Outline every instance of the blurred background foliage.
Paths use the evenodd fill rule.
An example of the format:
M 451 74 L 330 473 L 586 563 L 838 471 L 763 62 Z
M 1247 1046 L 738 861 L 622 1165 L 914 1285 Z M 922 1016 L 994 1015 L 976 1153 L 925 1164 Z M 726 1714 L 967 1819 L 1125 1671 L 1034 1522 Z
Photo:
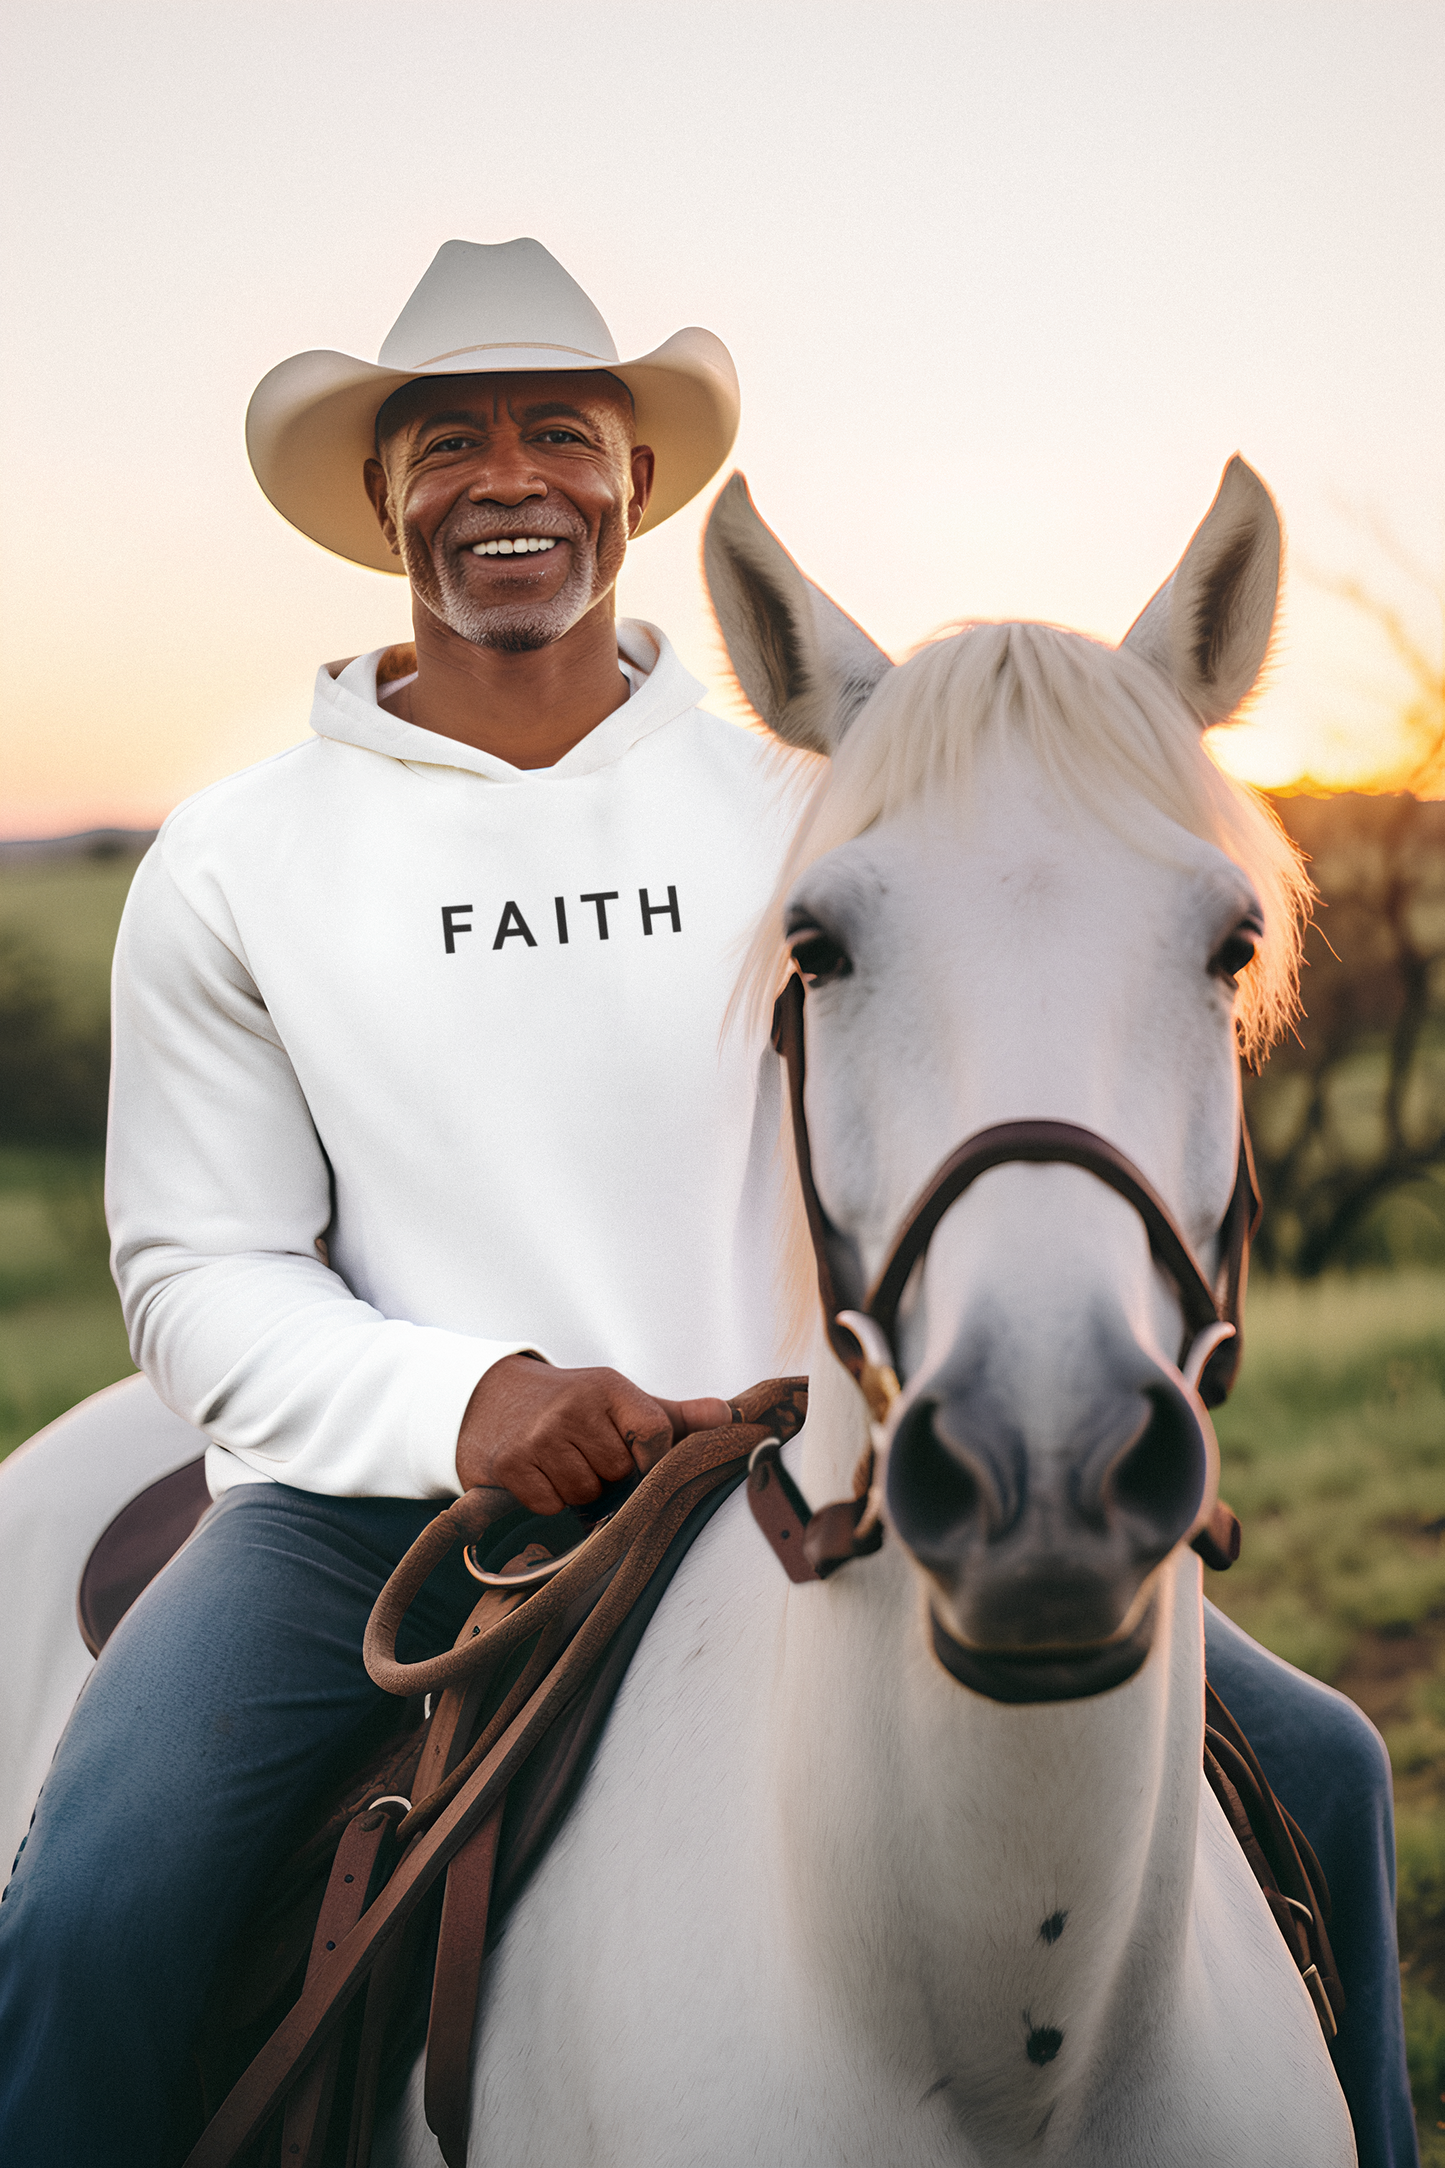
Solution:
M 1259 1265 L 1310 1279 L 1333 1266 L 1445 1265 L 1445 803 L 1402 794 L 1277 798 L 1277 810 L 1308 858 L 1321 901 L 1307 939 L 1302 995 L 1306 1013 L 1244 1090 L 1266 1210 L 1255 1257 Z
M 103 1205 L 103 1160 L 109 1056 L 108 975 L 116 929 L 144 840 L 102 836 L 62 850 L 0 845 L 0 1456 L 85 1396 L 133 1370 L 109 1269 Z
M 1383 1730 L 1394 1761 L 1399 1822 L 1400 1925 L 1409 2050 L 1424 2160 L 1445 2167 L 1445 969 L 1445 802 L 1398 794 L 1279 797 L 1280 816 L 1308 854 L 1321 897 L 1303 989 L 1307 1015 L 1245 1090 L 1267 1210 L 1249 1300 L 1247 1357 L 1234 1396 L 1218 1418 L 1226 1493 L 1244 1523 L 1244 1555 L 1229 1575 L 1209 1577 L 1209 1595 L 1269 1648 L 1351 1695 Z M 0 1455 L 131 1366 L 107 1265 L 102 1195 L 109 961 L 121 909 L 144 839 L 109 836 L 58 853 L 0 845 Z

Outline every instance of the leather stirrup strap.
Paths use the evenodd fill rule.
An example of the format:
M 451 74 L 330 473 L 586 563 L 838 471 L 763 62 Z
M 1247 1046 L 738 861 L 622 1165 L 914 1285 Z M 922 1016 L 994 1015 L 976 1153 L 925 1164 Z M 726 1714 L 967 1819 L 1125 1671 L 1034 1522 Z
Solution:
M 337 1946 L 362 1915 L 370 1896 L 379 1860 L 397 1816 L 382 1806 L 373 1806 L 354 1817 L 345 1830 L 337 1850 L 320 1909 L 305 1976 L 306 1986 L 322 1978 Z M 335 2038 L 315 2061 L 288 2103 L 283 2125 L 281 2159 L 287 2168 L 317 2168 L 324 2149 L 338 2067 L 340 2042 Z
M 425 1913 L 413 1917 L 399 1937 L 385 1950 L 373 1968 L 366 1990 L 345 2168 L 369 2168 L 381 2069 L 387 2034 L 398 1999 L 413 1971 Z
M 464 2168 L 467 2160 L 473 2035 L 484 1954 L 487 1918 L 504 1805 L 499 1806 L 453 1858 L 447 1873 L 433 1983 L 426 2051 L 424 2094 L 426 2120 L 437 2139 L 447 2168 Z
M 468 1745 L 482 1701 L 492 1682 L 490 1671 L 480 1670 L 458 1684 L 441 1689 L 431 1716 L 414 1783 L 414 1796 L 417 1803 L 400 1834 L 403 1844 L 452 1797 L 477 1759 Z M 489 1588 L 484 1591 L 456 1637 L 454 1649 L 464 1651 L 525 1601 L 527 1591 L 510 1592 Z M 514 1702 L 508 1716 L 520 1702 Z
M 366 1994 L 346 2168 L 366 2168 L 370 2153 L 377 2082 L 386 2026 L 392 2014 L 396 1989 L 408 1967 L 412 1937 L 404 1936 L 400 1962 L 388 1954 L 375 1966 Z M 445 1689 L 431 1719 L 422 1756 L 414 1782 L 418 1797 L 426 1795 L 443 1779 L 457 1755 L 487 1681 L 481 1676 L 463 1686 Z M 292 2148 L 297 2137 L 303 2138 L 298 2168 L 312 2168 L 306 2145 L 312 2134 L 299 2120 L 303 2105 L 325 2099 L 316 2159 L 320 2160 L 340 2050 L 340 2042 L 334 2038 L 290 2097 L 283 2128 L 282 2168 L 292 2168 Z M 490 1590 L 484 1593 L 457 1636 L 458 1646 L 512 1609 L 523 1597 Z M 489 1833 L 494 1848 L 500 1824 L 500 1812 L 461 1852 L 448 1873 L 448 1898 L 444 1903 L 442 1935 L 445 1948 L 447 1912 L 450 1908 L 456 1944 L 456 1909 L 450 1902 L 451 1879 L 459 1862 L 469 1860 Z M 339 1926 L 343 1934 L 361 1914 L 328 1924 L 325 1903 L 317 1935 L 317 1946 Z M 462 2101 L 462 2149 L 458 2159 L 465 2160 L 465 2111 L 469 2102 L 469 2059 L 461 2066 L 468 2090 Z M 435 2014 L 428 2036 L 427 2082 L 430 2101 Z M 344 1864 L 339 1853 L 328 1891 L 334 1886 Z M 441 2139 L 444 2156 L 450 2163 L 446 2138 Z M 481 1947 L 478 1943 L 478 1978 Z

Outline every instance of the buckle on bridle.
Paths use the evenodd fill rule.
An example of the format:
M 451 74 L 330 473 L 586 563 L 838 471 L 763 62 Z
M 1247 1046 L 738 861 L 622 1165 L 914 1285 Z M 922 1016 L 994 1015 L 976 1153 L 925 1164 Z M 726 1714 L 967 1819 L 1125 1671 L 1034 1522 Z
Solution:
M 874 1445 L 878 1446 L 877 1430 L 884 1425 L 901 1389 L 892 1348 L 887 1337 L 874 1318 L 862 1311 L 842 1310 L 835 1315 L 832 1337 L 837 1351 L 854 1378 L 864 1399 L 875 1432 Z M 837 1347 L 838 1329 L 851 1336 L 858 1346 L 856 1365 Z

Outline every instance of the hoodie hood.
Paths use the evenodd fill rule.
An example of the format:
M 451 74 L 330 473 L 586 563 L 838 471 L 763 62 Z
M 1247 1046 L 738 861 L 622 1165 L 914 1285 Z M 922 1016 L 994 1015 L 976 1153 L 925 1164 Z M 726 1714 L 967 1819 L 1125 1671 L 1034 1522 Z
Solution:
M 698 706 L 705 687 L 684 668 L 661 629 L 641 620 L 620 620 L 616 628 L 620 668 L 627 664 L 631 695 L 552 767 L 521 769 L 493 754 L 409 723 L 381 708 L 377 699 L 377 666 L 388 650 L 384 647 L 340 665 L 325 665 L 318 671 L 310 727 L 317 736 L 356 746 L 408 763 L 461 769 L 498 782 L 533 784 L 590 774 L 615 762 L 641 739 Z

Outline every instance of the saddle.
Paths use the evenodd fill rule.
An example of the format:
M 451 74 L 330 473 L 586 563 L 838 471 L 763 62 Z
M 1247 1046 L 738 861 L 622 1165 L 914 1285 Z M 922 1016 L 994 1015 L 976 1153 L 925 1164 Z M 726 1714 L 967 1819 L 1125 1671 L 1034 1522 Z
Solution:
M 425 2111 L 449 2168 L 467 2161 L 473 2029 L 484 1959 L 581 1787 L 629 1662 L 673 1574 L 709 1518 L 746 1478 L 755 1517 L 776 1547 L 776 1442 L 795 1436 L 807 1412 L 806 1380 L 767 1380 L 731 1402 L 732 1426 L 686 1438 L 648 1474 L 583 1510 L 540 1521 L 500 1493 L 469 1492 L 425 1529 L 379 1598 L 366 1638 L 367 1669 L 394 1698 L 345 1785 L 314 1810 L 221 1969 L 194 2050 L 186 2168 L 367 2168 L 376 2117 L 399 2090 L 426 2040 Z M 1328 2040 L 1345 2005 L 1328 1940 L 1329 1892 L 1309 1844 L 1272 1792 L 1244 1735 L 1208 1685 L 1203 1769 L 1310 1993 Z M 96 1543 L 77 1598 L 83 1634 L 95 1654 L 135 1597 L 193 1530 L 207 1502 L 199 1461 L 163 1479 L 127 1506 Z M 425 1578 L 459 1540 L 483 1590 L 452 1651 L 416 1665 L 396 1661 L 396 1630 Z

